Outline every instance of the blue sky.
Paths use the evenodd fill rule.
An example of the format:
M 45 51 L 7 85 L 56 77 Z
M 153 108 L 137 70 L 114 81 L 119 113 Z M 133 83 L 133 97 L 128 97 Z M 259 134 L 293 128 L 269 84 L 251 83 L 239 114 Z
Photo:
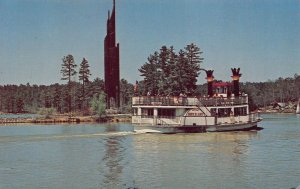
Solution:
M 148 56 L 163 45 L 172 46 L 178 51 L 193 42 L 199 46 L 203 52 L 204 61 L 201 67 L 214 70 L 215 79 L 230 80 L 230 67 L 240 67 L 243 75 L 240 81 L 262 81 L 273 80 L 279 77 L 292 77 L 295 73 L 300 74 L 300 0 L 116 0 L 117 18 L 117 40 L 120 44 L 121 72 L 121 77 L 132 83 L 136 80 L 141 80 L 138 70 L 146 60 Z M 106 31 L 107 11 L 112 9 L 112 0 L 0 0 L 0 84 L 43 84 L 62 83 L 60 71 L 63 56 L 70 54 L 74 55 L 76 63 L 79 65 L 83 57 L 89 61 L 93 79 L 97 77 L 103 78 L 104 74 L 103 57 L 103 41 Z M 204 82 L 204 75 L 202 72 L 199 77 L 199 83 Z

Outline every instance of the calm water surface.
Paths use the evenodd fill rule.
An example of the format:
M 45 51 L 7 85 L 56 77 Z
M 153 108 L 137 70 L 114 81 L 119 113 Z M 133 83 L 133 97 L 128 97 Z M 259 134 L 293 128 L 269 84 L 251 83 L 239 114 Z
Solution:
M 227 189 L 239 188 L 260 189 L 291 189 L 300 185 L 300 115 L 281 115 L 273 114 L 271 115 L 263 115 L 264 121 L 259 125 L 266 129 L 256 132 L 237 132 L 215 133 L 183 134 L 166 135 L 162 134 L 133 134 L 133 127 L 129 124 L 56 125 L 0 126 L 0 189 L 31 189 L 44 188 L 63 189 L 134 188 L 142 189 L 153 188 L 207 188 L 212 189 L 216 188 Z

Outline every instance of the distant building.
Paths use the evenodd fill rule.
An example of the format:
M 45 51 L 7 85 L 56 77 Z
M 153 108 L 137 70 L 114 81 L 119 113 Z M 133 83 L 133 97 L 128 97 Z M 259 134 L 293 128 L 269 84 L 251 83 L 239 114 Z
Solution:
M 107 33 L 104 42 L 104 61 L 105 79 L 104 77 L 105 82 L 106 102 L 107 102 L 106 106 L 107 108 L 118 107 L 120 106 L 120 76 L 119 55 L 119 43 L 116 44 L 116 36 L 115 15 L 115 0 L 113 0 L 113 9 L 111 14 L 111 16 L 109 11 L 108 10 L 107 29 Z

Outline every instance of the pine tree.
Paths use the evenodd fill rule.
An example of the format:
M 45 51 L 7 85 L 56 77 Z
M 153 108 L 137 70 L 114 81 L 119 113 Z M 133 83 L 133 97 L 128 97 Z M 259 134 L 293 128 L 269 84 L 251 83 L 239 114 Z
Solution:
M 155 54 L 149 56 L 148 58 L 148 62 L 147 62 L 138 70 L 141 72 L 141 76 L 144 76 L 144 94 L 146 94 L 151 93 L 149 94 L 154 95 L 158 94 L 159 88 L 160 79 L 162 78 L 161 73 L 162 73 L 161 69 L 159 65 L 159 56 L 157 52 L 153 53 Z
M 61 71 L 62 75 L 62 80 L 68 80 L 68 100 L 67 98 L 68 104 L 68 111 L 71 112 L 72 110 L 72 103 L 71 92 L 72 88 L 71 83 L 71 77 L 75 75 L 77 73 L 75 69 L 78 66 L 75 64 L 74 57 L 70 54 L 66 56 L 62 59 L 63 62 Z
M 182 94 L 186 94 L 188 93 L 188 89 L 186 85 L 188 82 L 189 76 L 187 72 L 188 67 L 187 63 L 187 59 L 183 50 L 180 50 L 177 57 L 175 68 L 174 73 L 175 71 L 174 82 L 175 80 L 177 84 L 177 88 L 173 89 L 175 91 L 176 95 Z
M 203 52 L 200 51 L 200 48 L 195 45 L 196 44 L 190 43 L 192 44 L 188 45 L 184 48 L 185 50 L 187 61 L 186 72 L 189 77 L 188 77 L 187 81 L 188 81 L 187 85 L 188 93 L 193 94 L 195 89 L 196 89 L 197 78 L 199 74 L 200 69 L 200 65 L 203 61 L 203 57 L 202 59 L 200 56 Z
M 166 46 L 162 46 L 160 50 L 159 56 L 158 67 L 160 72 L 159 77 L 158 94 L 162 95 L 166 95 L 168 94 L 168 90 L 167 90 L 169 86 L 168 77 L 169 79 L 170 71 L 171 71 L 169 67 L 169 50 Z
M 167 74 L 165 78 L 165 94 L 170 95 L 178 95 L 178 84 L 176 68 L 177 64 L 176 65 L 177 59 L 177 55 L 174 51 L 174 49 L 172 45 L 168 50 Z
M 89 68 L 90 67 L 87 60 L 84 57 L 80 65 L 79 76 L 79 80 L 82 81 L 82 91 L 81 96 L 82 94 L 81 99 L 82 99 L 81 104 L 83 109 L 85 108 L 86 96 L 85 91 L 85 87 L 89 81 L 89 77 L 91 74 Z

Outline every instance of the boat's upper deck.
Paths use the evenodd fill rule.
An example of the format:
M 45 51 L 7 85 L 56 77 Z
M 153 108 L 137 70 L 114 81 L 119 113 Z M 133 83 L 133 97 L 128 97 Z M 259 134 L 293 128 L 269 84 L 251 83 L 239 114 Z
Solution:
M 227 106 L 244 105 L 248 104 L 248 97 L 247 95 L 243 95 L 243 96 L 227 98 L 221 97 L 210 97 L 212 98 L 204 97 L 184 97 L 178 96 L 180 97 L 158 96 L 140 96 L 132 97 L 132 106 L 207 106 L 205 107 L 214 106 Z

